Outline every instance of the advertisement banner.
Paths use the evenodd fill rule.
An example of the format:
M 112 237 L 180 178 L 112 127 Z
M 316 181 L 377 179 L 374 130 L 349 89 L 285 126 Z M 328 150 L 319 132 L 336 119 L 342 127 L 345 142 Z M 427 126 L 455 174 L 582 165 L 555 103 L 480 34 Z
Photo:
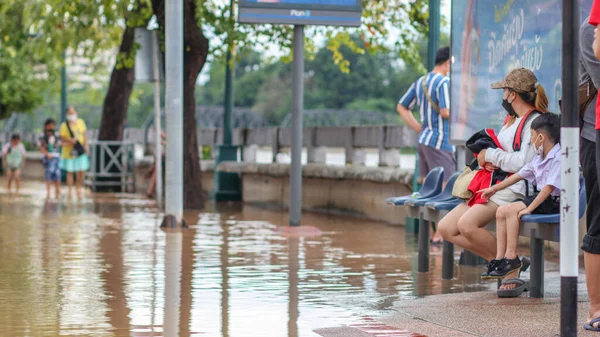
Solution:
M 452 0 L 451 33 L 452 56 L 451 75 L 451 118 L 450 139 L 454 144 L 461 145 L 474 133 L 484 128 L 500 129 L 508 113 L 501 107 L 503 91 L 490 89 L 491 83 L 501 81 L 509 71 L 515 68 L 524 67 L 533 71 L 546 91 L 549 101 L 549 111 L 559 113 L 558 103 L 562 94 L 561 72 L 562 38 L 562 0 Z M 582 21 L 587 18 L 593 0 L 580 0 Z

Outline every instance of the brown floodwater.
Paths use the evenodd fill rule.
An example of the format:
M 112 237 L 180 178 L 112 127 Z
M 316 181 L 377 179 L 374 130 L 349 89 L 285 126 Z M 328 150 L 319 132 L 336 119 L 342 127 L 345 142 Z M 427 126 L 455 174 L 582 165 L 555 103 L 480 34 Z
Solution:
M 489 284 L 479 282 L 480 268 L 456 267 L 457 279 L 450 281 L 441 281 L 441 248 L 432 248 L 431 273 L 417 274 L 416 236 L 404 233 L 403 228 L 342 216 L 305 214 L 302 223 L 320 228 L 322 235 L 311 237 L 284 237 L 276 229 L 287 224 L 287 213 L 233 204 L 206 205 L 206 211 L 185 213 L 190 229 L 179 232 L 166 232 L 159 229 L 161 218 L 152 202 L 133 195 L 88 195 L 83 202 L 45 201 L 45 185 L 27 182 L 20 196 L 9 196 L 4 187 L 0 187 L 0 336 L 216 336 L 224 337 L 255 336 L 274 337 L 319 336 L 312 330 L 353 324 L 389 314 L 394 302 L 435 294 L 489 289 Z

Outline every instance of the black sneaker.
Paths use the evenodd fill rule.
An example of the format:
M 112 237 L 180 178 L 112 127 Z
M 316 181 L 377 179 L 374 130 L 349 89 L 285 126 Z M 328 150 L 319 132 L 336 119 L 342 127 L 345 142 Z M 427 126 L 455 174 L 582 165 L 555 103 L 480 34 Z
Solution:
M 503 260 L 495 260 L 495 259 L 490 261 L 484 266 L 488 269 L 483 273 L 481 275 L 482 280 L 486 280 L 491 278 L 490 275 L 490 273 L 496 269 L 501 262 Z
M 518 256 L 514 259 L 508 259 L 504 258 L 494 271 L 490 272 L 490 277 L 500 278 L 505 276 L 515 271 L 519 271 L 522 267 L 522 262 Z

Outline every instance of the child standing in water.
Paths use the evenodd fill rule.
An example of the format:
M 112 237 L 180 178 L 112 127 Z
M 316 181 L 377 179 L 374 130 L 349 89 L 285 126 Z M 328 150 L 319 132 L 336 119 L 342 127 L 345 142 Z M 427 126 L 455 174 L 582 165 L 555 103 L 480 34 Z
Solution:
M 4 168 L 6 169 L 8 177 L 8 190 L 10 194 L 13 180 L 15 181 L 16 187 L 16 191 L 18 194 L 20 187 L 20 173 L 24 166 L 25 160 L 26 151 L 24 146 L 20 141 L 20 136 L 17 134 L 13 134 L 11 138 L 11 142 L 6 144 L 3 148 L 3 158 Z
M 47 198 L 50 198 L 52 185 L 54 185 L 56 199 L 59 199 L 60 195 L 61 169 L 60 171 L 60 154 L 58 150 L 60 145 L 60 140 L 56 133 L 56 122 L 50 118 L 44 122 L 44 135 L 39 139 L 38 143 L 40 150 L 44 156 L 42 161 L 45 171 L 45 178 L 47 189 Z

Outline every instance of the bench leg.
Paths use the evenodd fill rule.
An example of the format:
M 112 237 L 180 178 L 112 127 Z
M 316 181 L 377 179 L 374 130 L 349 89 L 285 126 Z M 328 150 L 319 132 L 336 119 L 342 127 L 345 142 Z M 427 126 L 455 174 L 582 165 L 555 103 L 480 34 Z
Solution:
M 479 260 L 483 260 L 480 257 L 473 253 L 467 250 L 463 250 L 461 258 L 461 264 L 467 266 L 477 266 L 481 264 L 483 263 Z
M 544 240 L 533 237 L 535 233 L 532 233 L 530 241 L 531 243 L 531 250 L 530 293 L 530 298 L 542 298 L 544 295 Z
M 453 279 L 454 275 L 454 269 L 453 271 L 454 263 L 454 245 L 448 241 L 444 241 L 443 244 L 442 276 L 442 279 L 449 280 Z
M 429 271 L 429 259 L 430 229 L 429 227 L 430 225 L 428 221 L 424 221 L 423 217 L 423 213 L 420 213 L 419 220 L 418 246 L 418 272 L 424 273 Z

